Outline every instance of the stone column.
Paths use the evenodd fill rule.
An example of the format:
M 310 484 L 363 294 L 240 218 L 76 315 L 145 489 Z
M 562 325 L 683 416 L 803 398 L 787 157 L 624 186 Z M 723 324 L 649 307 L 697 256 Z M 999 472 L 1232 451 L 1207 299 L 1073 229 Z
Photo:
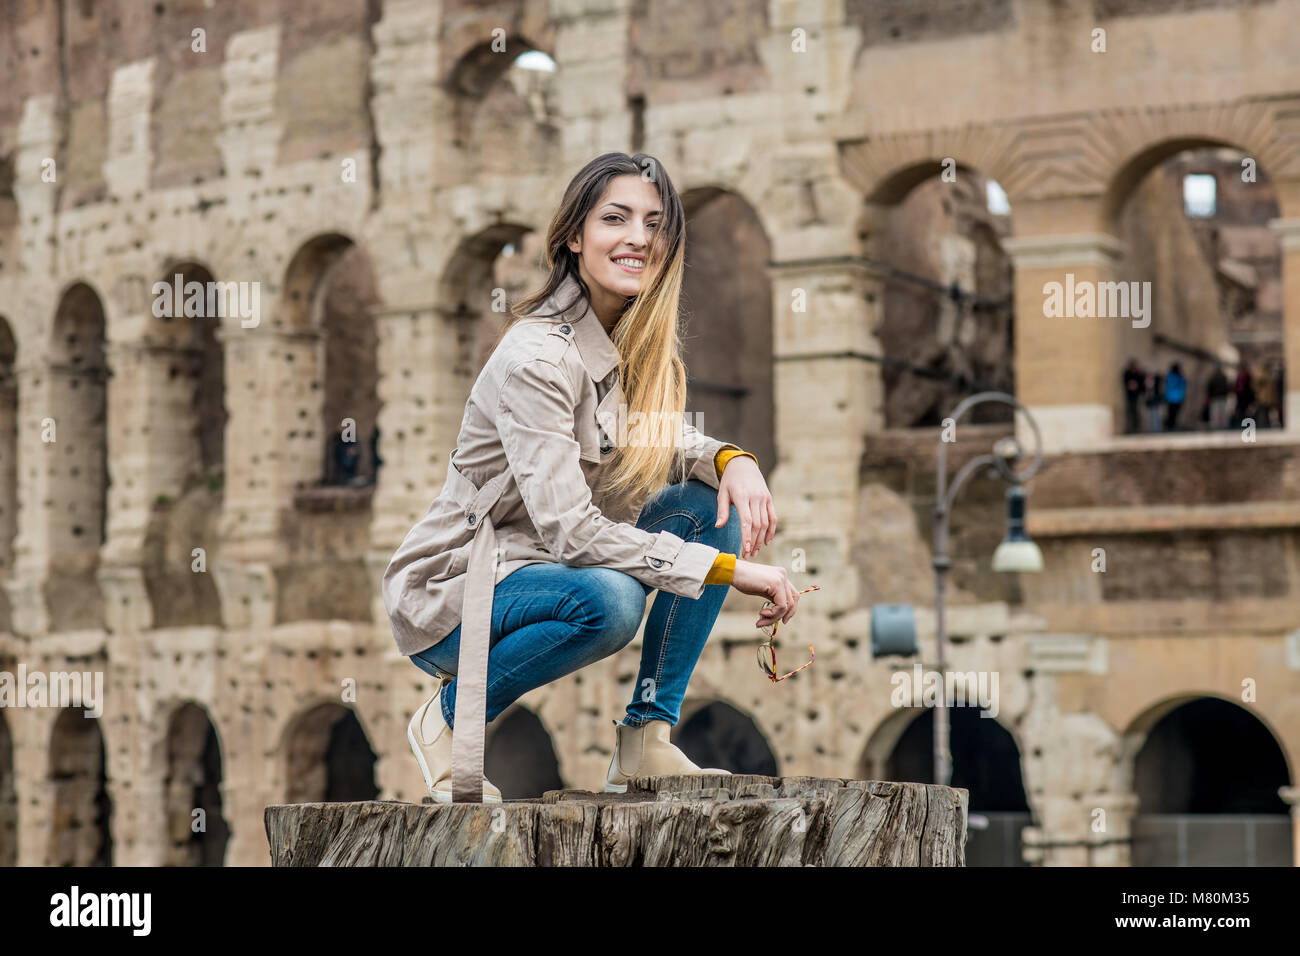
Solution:
M 1290 807 L 1290 812 L 1292 827 L 1293 866 L 1300 866 L 1300 787 L 1284 786 L 1279 789 L 1279 794 Z
M 32 279 L 56 275 L 55 256 L 58 217 L 54 211 L 59 182 L 45 182 L 41 176 L 47 160 L 57 160 L 62 119 L 54 94 L 26 98 L 16 137 L 13 187 L 24 241 L 17 245 L 25 299 L 10 316 L 16 327 L 25 315 L 34 328 L 48 328 L 58 306 L 59 288 Z M 12 609 L 11 626 L 16 633 L 28 635 L 48 631 L 49 615 L 41 593 L 49 547 L 49 535 L 42 504 L 49 496 L 48 475 L 44 467 L 32 469 L 21 464 L 17 470 L 16 500 L 25 505 L 17 511 L 11 574 L 3 583 Z M 40 421 L 48 414 L 51 380 L 43 354 L 37 355 L 20 348 L 13 371 L 18 391 L 16 451 L 20 462 L 40 461 L 47 447 L 40 439 Z
M 151 139 L 152 109 L 154 98 L 154 60 L 150 59 L 124 64 L 113 71 L 107 98 L 108 140 L 103 167 L 106 184 L 113 195 L 125 198 L 149 190 L 153 155 Z
M 1017 397 L 1036 419 L 1041 430 L 1044 453 L 1057 453 L 1106 441 L 1115 434 L 1114 408 L 1120 387 L 1116 351 L 1117 323 L 1125 319 L 1045 315 L 1046 283 L 1061 283 L 1063 294 L 1085 282 L 1097 283 L 1113 281 L 1113 266 L 1124 246 L 1112 236 L 1095 232 L 1066 235 L 1016 237 L 1003 240 L 1003 247 L 1015 263 L 1015 372 Z M 1032 447 L 1034 438 L 1018 415 L 1018 436 L 1025 447 Z M 1071 296 L 1066 295 L 1065 304 L 1069 309 Z
M 313 485 L 321 472 L 323 443 L 318 432 L 321 393 L 310 386 L 318 379 L 319 331 L 276 328 L 264 321 L 256 328 L 223 327 L 217 336 L 226 354 L 228 419 L 225 446 L 226 473 L 221 524 L 222 558 L 215 566 L 224 624 L 230 628 L 269 628 L 274 625 L 275 597 L 274 565 L 280 551 L 281 512 L 293 507 L 294 495 L 300 484 Z M 304 419 L 297 414 L 302 407 L 308 411 Z
M 195 381 L 191 376 L 172 372 L 189 368 L 193 360 L 183 345 L 153 344 L 142 338 L 126 343 L 109 343 L 105 356 L 112 375 L 108 384 L 109 459 L 114 488 L 122 493 L 109 495 L 105 543 L 100 557 L 99 580 L 105 594 L 105 622 L 116 635 L 128 631 L 147 631 L 153 626 L 152 606 L 144 576 L 146 538 L 159 495 L 178 499 L 188 476 L 199 469 L 193 405 Z M 135 321 L 142 329 L 155 318 L 140 316 L 141 302 L 134 302 Z M 183 323 L 193 321 L 183 316 L 172 321 Z
M 1300 218 L 1273 219 L 1268 225 L 1281 236 L 1283 295 L 1283 354 L 1286 394 L 1278 397 L 1283 406 L 1284 430 L 1291 436 L 1300 436 Z
M 17 433 L 19 461 L 28 463 L 26 467 L 19 466 L 17 498 L 26 505 L 18 511 L 12 576 L 4 582 L 12 612 L 12 625 L 15 632 L 24 635 L 41 634 L 49 630 L 49 611 L 42 595 L 50 548 L 50 532 L 46 508 L 42 505 L 50 496 L 50 477 L 47 467 L 31 467 L 31 462 L 44 463 L 48 446 L 42 439 L 41 422 L 48 414 L 52 377 L 43 364 L 24 364 L 15 369 L 18 388 L 20 426 Z
M 1131 793 L 1094 793 L 1088 802 L 1091 806 L 1090 815 L 1099 809 L 1105 812 L 1105 826 L 1103 830 L 1095 830 L 1090 822 L 1089 832 L 1092 838 L 1092 844 L 1089 848 L 1089 866 L 1132 866 L 1132 830 L 1139 804 L 1138 796 Z
M 852 531 L 856 527 L 860 465 L 867 434 L 883 428 L 883 386 L 879 363 L 870 360 L 881 353 L 874 331 L 882 301 L 880 279 L 860 260 L 846 255 L 815 260 L 777 262 L 770 270 L 773 285 L 776 434 L 778 461 L 770 482 L 773 497 L 780 503 L 780 534 L 773 540 L 771 561 L 792 566 L 792 547 L 802 547 L 807 567 L 819 567 L 819 579 L 829 590 L 819 611 L 854 606 L 858 581 L 851 561 Z
M 621 0 L 589 0 L 584 4 L 582 16 L 559 17 L 555 33 L 555 59 L 564 66 L 556 73 L 556 102 L 559 114 L 557 122 L 562 138 L 561 168 L 575 171 L 595 156 L 606 151 L 629 149 L 631 118 L 626 97 L 625 84 L 630 60 L 628 42 L 631 6 Z
M 1089 844 L 1092 838 L 1089 817 L 1081 801 L 1072 797 L 1044 795 L 1038 802 L 1040 809 L 1040 825 L 1027 827 L 1022 832 L 1024 859 L 1031 863 L 1046 866 L 1087 866 L 1089 861 Z

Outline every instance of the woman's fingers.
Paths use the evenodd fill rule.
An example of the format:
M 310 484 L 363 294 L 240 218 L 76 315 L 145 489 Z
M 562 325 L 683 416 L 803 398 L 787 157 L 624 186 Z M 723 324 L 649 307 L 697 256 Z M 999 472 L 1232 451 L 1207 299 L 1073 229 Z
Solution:
M 741 557 L 747 559 L 752 554 L 751 545 L 753 540 L 752 529 L 752 516 L 746 502 L 737 502 L 737 509 L 741 520 L 742 538 L 742 552 Z
M 761 502 L 752 498 L 748 504 L 752 515 L 751 524 L 753 531 L 753 552 L 756 553 L 765 544 L 766 528 L 766 516 L 761 506 Z
M 725 486 L 719 488 L 717 499 L 718 499 L 718 509 L 715 523 L 715 527 L 720 527 L 725 524 L 728 519 L 731 504 L 728 492 Z
M 769 495 L 766 502 L 766 507 L 769 517 L 769 523 L 767 533 L 767 538 L 765 544 L 770 542 L 774 536 L 777 518 L 774 501 Z

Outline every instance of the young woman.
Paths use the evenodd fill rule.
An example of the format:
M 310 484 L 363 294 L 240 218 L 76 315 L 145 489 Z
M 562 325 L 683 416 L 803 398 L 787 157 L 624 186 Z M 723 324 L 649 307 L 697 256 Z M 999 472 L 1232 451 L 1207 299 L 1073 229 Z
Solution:
M 500 791 L 482 776 L 484 725 L 525 693 L 617 652 L 632 640 L 642 620 L 649 591 L 659 590 L 647 622 L 637 682 L 617 735 L 604 789 L 623 792 L 631 774 L 727 772 L 695 765 L 667 739 L 694 668 L 726 595 L 727 586 L 768 599 L 755 627 L 791 619 L 799 598 L 784 569 L 745 560 L 772 539 L 776 508 L 753 455 L 699 432 L 683 419 L 685 376 L 677 331 L 686 228 L 680 199 L 661 163 L 643 154 L 607 153 L 593 160 L 572 179 L 547 232 L 547 283 L 516 308 L 471 391 L 441 493 L 399 546 L 384 575 L 383 594 L 399 650 L 440 683 L 408 723 L 408 739 L 434 801 L 500 802 Z

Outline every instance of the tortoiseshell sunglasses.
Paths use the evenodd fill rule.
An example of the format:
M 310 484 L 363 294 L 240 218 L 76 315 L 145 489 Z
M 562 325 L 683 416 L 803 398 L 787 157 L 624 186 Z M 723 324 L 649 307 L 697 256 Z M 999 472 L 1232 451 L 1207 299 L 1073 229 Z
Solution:
M 771 624 L 761 628 L 766 640 L 758 645 L 757 650 L 758 665 L 771 682 L 781 681 L 804 669 L 812 663 L 815 658 L 813 647 L 809 645 L 809 652 L 813 655 L 808 662 L 792 671 L 781 676 L 777 676 L 778 672 L 776 658 L 776 652 L 772 641 L 781 620 L 777 619 Z M 819 590 L 819 586 L 814 585 L 796 592 L 800 595 Z M 768 601 L 763 607 L 774 607 L 774 602 Z

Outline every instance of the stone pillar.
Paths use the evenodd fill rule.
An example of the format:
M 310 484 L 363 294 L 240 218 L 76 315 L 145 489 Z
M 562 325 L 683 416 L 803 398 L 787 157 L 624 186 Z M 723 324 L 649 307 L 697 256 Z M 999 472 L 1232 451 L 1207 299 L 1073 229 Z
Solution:
M 820 568 L 819 579 L 828 589 L 827 601 L 819 609 L 855 606 L 857 583 L 850 552 L 857 513 L 860 466 L 866 435 L 883 428 L 883 386 L 879 364 L 870 360 L 881 353 L 874 331 L 882 301 L 880 279 L 860 260 L 848 257 L 775 264 L 770 270 L 773 285 L 776 436 L 778 459 L 770 484 L 774 499 L 780 503 L 780 532 L 772 543 L 771 561 L 790 567 L 793 546 L 803 548 L 807 566 Z
M 54 94 L 25 99 L 16 138 L 13 188 L 25 241 L 18 244 L 19 272 L 26 279 L 56 275 L 54 254 L 58 216 L 54 213 L 59 184 L 42 181 L 46 160 L 57 160 L 62 122 Z M 17 634 L 38 634 L 49 630 L 49 614 L 41 594 L 50 542 L 42 504 L 49 496 L 48 475 L 44 467 L 33 469 L 21 464 L 17 471 L 16 499 L 26 506 L 17 510 L 11 573 L 3 583 L 12 609 L 11 626 Z M 40 439 L 40 422 L 48 413 L 51 382 L 43 355 L 33 355 L 20 347 L 13 372 L 18 392 L 17 456 L 20 462 L 40 461 L 47 447 Z M 19 307 L 35 327 L 46 327 L 53 319 L 60 289 L 37 281 L 25 281 L 20 285 L 27 298 Z M 18 313 L 9 314 L 16 326 L 22 319 Z
M 1094 793 L 1088 801 L 1091 806 L 1090 818 L 1099 810 L 1104 811 L 1104 829 L 1096 829 L 1090 820 L 1089 830 L 1092 840 L 1089 849 L 1089 866 L 1132 866 L 1132 829 L 1139 805 L 1139 797 L 1131 793 Z
M 1300 866 L 1300 787 L 1284 786 L 1279 789 L 1279 794 L 1290 807 L 1290 814 L 1292 826 L 1293 866 Z
M 116 633 L 149 630 L 153 625 L 152 607 L 144 577 L 146 539 L 158 496 L 179 497 L 190 474 L 199 469 L 198 446 L 194 436 L 194 378 L 185 374 L 173 375 L 174 369 L 190 369 L 192 361 L 185 347 L 137 341 L 108 344 L 105 355 L 112 374 L 108 384 L 109 460 L 114 487 L 123 491 L 109 496 L 105 543 L 100 558 L 99 581 L 105 595 L 105 624 Z M 156 319 L 139 317 L 139 301 L 131 303 L 141 327 Z M 192 321 L 182 316 L 172 321 L 186 323 Z
M 1283 293 L 1283 354 L 1286 394 L 1278 397 L 1283 406 L 1284 429 L 1291 436 L 1300 436 L 1300 218 L 1273 219 L 1269 224 L 1281 237 Z
M 631 8 L 624 0 L 587 0 L 582 15 L 558 18 L 555 34 L 555 59 L 564 66 L 555 75 L 559 127 L 562 139 L 561 168 L 575 171 L 595 156 L 607 151 L 629 149 L 631 118 L 624 86 L 630 60 L 628 45 Z
M 1115 323 L 1125 319 L 1045 315 L 1046 283 L 1060 283 L 1064 291 L 1083 282 L 1112 282 L 1114 263 L 1124 248 L 1116 238 L 1099 232 L 1066 235 L 1017 237 L 1003 240 L 1003 248 L 1013 259 L 1015 267 L 1015 373 L 1017 397 L 1035 417 L 1041 430 L 1044 453 L 1051 454 L 1102 443 L 1115 435 L 1114 408 L 1120 392 Z M 1017 416 L 1018 437 L 1026 448 L 1033 446 L 1033 438 L 1021 416 Z
M 283 125 L 276 121 L 275 99 L 280 33 L 279 23 L 269 26 L 232 34 L 227 45 L 222 67 L 222 87 L 224 92 L 221 104 L 223 131 L 219 139 L 226 174 L 231 186 L 227 193 L 232 217 L 246 211 L 249 205 L 247 198 L 253 190 L 240 181 L 247 177 L 268 175 L 274 167 Z
M 398 544 L 436 495 L 445 477 L 445 460 L 454 443 L 465 400 L 439 391 L 449 378 L 457 349 L 456 329 L 436 315 L 434 270 L 440 259 L 433 211 L 435 174 L 439 154 L 438 117 L 451 115 L 437 109 L 448 95 L 439 85 L 438 11 L 421 0 L 394 0 L 384 5 L 383 18 L 374 28 L 375 54 L 371 61 L 372 101 L 375 135 L 382 147 L 378 164 L 380 206 L 368 222 L 365 243 L 372 252 L 382 305 L 371 313 L 376 328 L 381 468 L 372 501 L 372 553 L 366 558 L 374 580 L 379 580 Z M 374 589 L 374 619 L 384 641 L 391 640 L 379 588 Z
M 1022 832 L 1024 859 L 1031 863 L 1046 866 L 1088 866 L 1089 847 L 1092 837 L 1089 817 L 1081 801 L 1072 797 L 1044 795 L 1038 802 L 1040 807 L 1040 825 L 1027 827 Z
M 48 866 L 47 858 L 53 825 L 53 803 L 49 775 L 51 731 L 57 712 L 52 709 L 13 712 L 9 724 L 13 745 L 14 790 L 17 803 L 17 866 Z M 16 718 L 22 712 L 23 719 Z
M 223 813 L 229 830 L 224 866 L 269 866 L 270 854 L 265 831 L 264 816 L 265 807 L 283 801 L 284 792 L 275 793 L 269 785 L 260 782 L 260 775 L 245 762 L 242 768 L 246 771 L 237 777 L 232 770 L 221 785 Z M 279 751 L 272 759 L 283 761 L 285 756 Z
M 110 496 L 103 561 L 104 565 L 138 565 L 158 496 L 179 497 L 188 478 L 200 470 L 194 409 L 195 378 L 183 373 L 193 366 L 193 357 L 185 346 L 136 342 L 108 344 L 106 357 L 111 373 L 108 392 L 109 454 L 114 486 L 131 492 Z M 172 321 L 188 324 L 194 320 L 183 317 Z
M 19 460 L 28 464 L 19 467 L 17 499 L 27 504 L 18 511 L 12 577 L 5 580 L 4 584 L 12 611 L 12 625 L 15 632 L 24 635 L 41 634 L 49 630 L 49 611 L 42 596 L 50 546 L 50 530 L 47 519 L 48 509 L 41 505 L 50 498 L 50 474 L 44 464 L 49 447 L 42 439 L 41 422 L 48 414 L 52 377 L 43 364 L 29 364 L 16 367 L 15 376 L 18 382 L 19 421 L 28 423 L 26 428 L 20 427 L 17 434 Z
M 154 98 L 153 72 L 154 60 L 149 60 L 124 64 L 113 71 L 107 99 L 108 140 L 103 167 L 106 184 L 113 195 L 124 198 L 149 190 L 153 155 L 151 139 L 152 109 Z
M 258 328 L 223 327 L 217 335 L 226 354 L 228 419 L 225 447 L 226 473 L 221 524 L 222 561 L 214 563 L 224 623 L 231 628 L 270 628 L 274 623 L 275 597 L 274 567 L 280 549 L 281 514 L 292 507 L 297 488 L 315 484 L 321 473 L 324 444 L 319 433 L 321 390 L 311 388 L 319 379 L 319 331 L 313 330 L 276 329 L 264 320 Z

